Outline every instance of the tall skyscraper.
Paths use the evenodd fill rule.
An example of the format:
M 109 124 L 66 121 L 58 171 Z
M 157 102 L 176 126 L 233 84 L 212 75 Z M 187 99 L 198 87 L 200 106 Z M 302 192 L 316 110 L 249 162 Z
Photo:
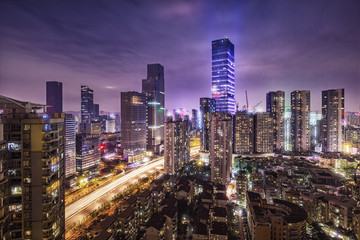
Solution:
M 186 163 L 190 161 L 190 125 L 188 119 L 183 121 L 171 121 L 165 123 L 165 135 L 164 166 L 164 170 L 165 174 L 169 174 L 173 175 L 180 170 L 184 165 Z
M 311 145 L 310 138 L 311 140 L 310 125 L 310 91 L 304 90 L 300 91 L 299 89 L 295 91 L 291 92 L 291 145 L 292 151 L 297 152 L 302 152 L 309 151 Z
M 255 152 L 258 153 L 272 153 L 274 149 L 273 147 L 274 145 L 274 125 L 273 118 L 266 112 L 262 112 L 264 113 L 256 113 L 254 116 L 254 135 L 255 140 L 254 144 Z
M 344 123 L 344 118 L 345 114 L 344 109 L 344 89 L 336 89 L 334 90 L 330 90 L 322 91 L 322 135 L 322 146 L 324 152 L 341 152 L 343 147 Z
M 221 39 L 212 41 L 212 97 L 215 101 L 215 112 L 225 112 L 233 114 L 235 113 L 235 75 L 234 52 L 234 46 L 228 38 Z
M 90 122 L 94 115 L 94 106 L 93 97 L 94 93 L 92 89 L 91 90 L 88 86 L 82 85 L 81 86 L 81 122 Z
M 128 160 L 130 162 L 135 162 L 141 160 L 145 156 L 146 150 L 146 97 L 144 94 L 137 92 L 121 92 L 121 136 L 122 144 L 124 155 Z
M 65 117 L 65 176 L 66 178 L 70 177 L 76 173 L 76 121 L 74 116 L 70 114 L 66 114 Z
M 164 76 L 164 67 L 160 64 L 147 64 L 147 79 L 142 80 L 142 92 L 146 97 L 146 135 L 147 137 L 146 142 L 147 146 L 147 150 L 156 153 L 160 154 L 160 147 L 164 140 L 164 121 L 165 99 Z
M 233 124 L 233 131 L 234 153 L 237 154 L 250 154 L 254 152 L 254 116 L 250 113 L 246 111 L 239 111 L 234 115 Z
M 201 125 L 200 134 L 200 139 L 201 143 L 200 147 L 201 151 L 209 151 L 210 149 L 210 141 L 211 121 L 211 116 L 214 111 L 214 100 L 211 98 L 200 98 Z
M 0 131 L 1 151 L 0 168 L 6 167 L 7 173 L 4 177 L 2 168 L 0 171 L 0 188 L 6 183 L 5 202 L 0 202 L 0 209 L 8 209 L 4 214 L 0 211 L 0 215 L 8 220 L 0 219 L 1 224 L 0 229 L 5 239 L 65 239 L 65 212 L 64 179 L 65 172 L 64 161 L 64 114 L 55 114 L 37 113 L 36 110 L 45 110 L 45 106 L 16 100 L 0 96 Z M 2 229 L 5 221 L 8 228 Z M 10 164 L 3 165 L 5 161 Z M 5 197 L 0 195 L 1 200 Z
M 284 91 L 272 91 L 267 93 L 266 98 L 266 103 L 267 111 L 273 119 L 274 123 L 274 150 L 275 148 L 278 152 L 279 151 L 283 150 L 284 136 L 284 119 L 285 99 L 285 95 Z
M 63 112 L 63 105 L 62 86 L 62 82 L 52 81 L 47 81 L 46 84 L 46 105 L 48 105 L 46 112 L 49 113 L 59 113 Z
M 232 117 L 226 113 L 222 113 L 218 112 L 212 114 L 211 127 L 211 144 L 210 151 L 211 173 L 211 181 L 215 183 L 227 184 L 230 180 L 230 176 L 232 165 Z

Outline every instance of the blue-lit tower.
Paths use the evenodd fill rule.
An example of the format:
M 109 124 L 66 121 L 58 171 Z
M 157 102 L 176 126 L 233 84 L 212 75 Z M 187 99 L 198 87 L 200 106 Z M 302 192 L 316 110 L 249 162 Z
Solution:
M 235 113 L 235 86 L 234 82 L 235 76 L 234 51 L 234 46 L 228 38 L 221 39 L 212 41 L 212 97 L 215 101 L 215 112 L 225 112 L 233 114 Z

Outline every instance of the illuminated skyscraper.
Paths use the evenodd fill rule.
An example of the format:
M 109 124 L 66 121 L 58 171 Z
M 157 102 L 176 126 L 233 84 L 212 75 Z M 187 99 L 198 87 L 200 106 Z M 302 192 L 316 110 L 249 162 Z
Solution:
M 214 100 L 211 98 L 200 98 L 201 125 L 200 132 L 200 136 L 201 146 L 200 144 L 201 151 L 209 151 L 210 149 L 210 140 L 211 120 L 211 115 L 214 111 Z
M 235 75 L 234 52 L 234 46 L 228 38 L 221 39 L 212 41 L 212 97 L 215 101 L 215 112 L 225 112 L 233 114 L 235 113 Z
M 164 170 L 165 174 L 171 174 L 173 175 L 180 170 L 186 163 L 190 161 L 190 127 L 188 119 L 183 121 L 171 121 L 165 123 L 165 135 L 164 166 Z
M 50 106 L 49 108 L 48 106 L 46 112 L 49 113 L 59 113 L 63 112 L 63 107 L 62 88 L 62 82 L 53 81 L 50 81 L 46 82 L 46 105 Z
M 93 97 L 94 93 L 92 89 L 91 89 L 87 86 L 82 85 L 81 88 L 81 122 L 90 122 L 94 115 L 94 106 Z
M 322 91 L 322 129 L 322 146 L 324 152 L 340 152 L 342 151 L 344 128 L 344 115 L 345 117 L 344 108 L 344 89 L 336 89 L 334 90 L 330 90 Z
M 234 152 L 236 154 L 250 154 L 254 152 L 254 116 L 250 113 L 246 111 L 241 111 L 243 112 L 238 111 L 234 116 L 233 125 L 233 132 Z
M 266 98 L 266 103 L 267 111 L 273 119 L 274 123 L 274 149 L 280 151 L 283 149 L 284 137 L 284 117 L 285 99 L 285 95 L 284 91 L 272 91 L 267 93 Z
M 16 100 L 0 96 L 0 165 L 0 194 L 5 193 L 5 197 L 0 195 L 0 234 L 6 239 L 51 239 L 58 240 L 65 239 L 65 209 L 64 182 L 65 178 L 64 155 L 64 113 L 56 114 L 37 113 L 37 110 L 44 110 L 45 106 Z M 6 167 L 7 172 L 5 176 L 2 167 Z M 2 191 L 2 186 L 6 186 L 6 191 Z M 5 161 L 9 164 L 4 166 Z M 2 218 L 7 216 L 7 220 Z
M 218 112 L 212 114 L 211 127 L 211 144 L 210 151 L 211 173 L 211 181 L 215 183 L 227 184 L 230 180 L 230 175 L 232 167 L 232 117 L 226 113 L 222 113 Z
M 300 91 L 299 89 L 295 91 L 291 92 L 291 135 L 292 151 L 297 152 L 305 152 L 310 150 L 311 141 L 310 124 L 310 91 L 304 90 Z
M 142 92 L 146 97 L 146 135 L 147 137 L 146 142 L 147 146 L 147 150 L 157 153 L 160 153 L 160 147 L 164 141 L 164 116 L 165 100 L 164 77 L 164 67 L 160 64 L 147 64 L 147 79 L 142 80 Z
M 146 97 L 144 94 L 137 92 L 121 92 L 121 136 L 122 146 L 124 153 L 125 158 L 128 158 L 128 162 L 135 162 L 141 160 L 145 156 L 146 150 Z
M 65 117 L 65 176 L 66 178 L 71 176 L 76 173 L 76 123 L 75 118 L 74 116 L 70 114 L 66 114 Z

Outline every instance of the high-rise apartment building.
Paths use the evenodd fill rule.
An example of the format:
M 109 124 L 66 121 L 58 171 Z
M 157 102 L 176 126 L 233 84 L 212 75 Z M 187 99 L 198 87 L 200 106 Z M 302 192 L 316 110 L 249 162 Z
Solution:
M 297 90 L 292 92 L 291 93 L 291 145 L 292 151 L 297 152 L 305 152 L 310 150 L 311 142 L 310 143 L 311 138 L 310 127 L 310 91 L 306 90 Z
M 234 153 L 237 154 L 250 154 L 254 152 L 254 117 L 252 114 L 247 111 L 239 111 L 234 115 L 233 122 L 233 135 Z
M 215 109 L 214 108 L 214 100 L 211 98 L 200 98 L 200 107 L 201 121 L 200 136 L 200 140 L 201 142 L 200 147 L 201 151 L 209 151 L 210 149 L 210 141 L 211 121 L 211 116 Z
M 230 114 L 217 112 L 212 114 L 211 127 L 211 144 L 210 151 L 211 173 L 211 182 L 225 184 L 230 181 L 230 175 L 232 166 L 232 118 Z
M 235 114 L 235 75 L 234 52 L 234 46 L 228 38 L 221 39 L 212 41 L 212 97 L 215 101 L 215 112 L 226 112 L 231 114 Z
M 48 106 L 46 112 L 49 113 L 59 113 L 63 112 L 63 105 L 62 86 L 62 82 L 53 81 L 50 81 L 46 82 L 46 105 Z
M 66 178 L 70 177 L 76 173 L 76 121 L 74 116 L 70 114 L 66 114 L 65 117 L 65 176 Z
M 273 150 L 274 138 L 274 125 L 273 118 L 267 112 L 259 113 L 261 112 L 254 114 L 254 140 L 255 138 L 254 144 L 255 152 L 258 153 L 272 153 L 274 149 Z
M 146 138 L 147 150 L 156 153 L 160 154 L 160 147 L 164 141 L 164 117 L 165 99 L 164 76 L 164 67 L 160 64 L 147 64 L 147 79 L 142 80 L 142 92 L 146 97 Z
M 190 125 L 188 119 L 183 121 L 171 121 L 165 123 L 165 135 L 164 166 L 164 170 L 165 174 L 169 174 L 173 175 L 180 170 L 184 165 L 186 163 L 190 161 Z
M 344 89 L 337 89 L 331 90 L 322 91 L 322 129 L 321 127 L 322 135 L 322 146 L 324 152 L 341 152 L 343 147 L 344 123 L 345 112 L 344 111 Z
M 144 94 L 137 92 L 121 92 L 121 135 L 122 145 L 124 153 L 125 158 L 128 158 L 128 162 L 133 162 L 141 160 L 145 156 L 146 152 L 146 97 Z
M 93 103 L 94 94 L 93 90 L 88 87 L 89 86 L 81 85 L 81 122 L 90 122 L 92 119 L 94 115 L 94 101 Z
M 7 148 L 7 144 L 3 137 L 3 124 L 0 123 L 0 239 L 6 239 L 5 236 L 8 230 L 9 218 L 8 208 L 7 205 L 7 201 L 6 201 L 8 193 L 8 179 L 5 174 L 6 174 L 7 170 L 7 161 L 9 158 Z
M 64 159 L 64 114 L 57 114 L 35 113 L 39 109 L 45 110 L 45 106 L 17 100 L 0 96 L 0 133 L 2 141 L 1 145 L 0 174 L 0 209 L 7 209 L 4 213 L 0 212 L 0 217 L 2 236 L 6 239 L 65 239 L 65 210 L 64 187 L 65 172 Z M 2 175 L 4 166 L 8 174 Z M 6 183 L 6 192 L 1 190 Z M 3 223 L 7 224 L 4 230 Z
M 285 99 L 285 95 L 284 91 L 272 91 L 267 93 L 266 98 L 266 105 L 267 111 L 273 119 L 274 123 L 274 148 L 275 150 L 279 151 L 283 150 L 284 136 L 284 121 Z

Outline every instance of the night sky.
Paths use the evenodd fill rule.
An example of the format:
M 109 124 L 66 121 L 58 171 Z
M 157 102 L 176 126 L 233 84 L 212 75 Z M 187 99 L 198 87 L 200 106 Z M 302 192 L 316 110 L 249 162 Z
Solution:
M 236 99 L 242 107 L 245 103 L 244 91 L 248 90 L 250 106 L 262 101 L 261 105 L 264 109 L 266 92 L 273 90 L 284 90 L 288 99 L 292 90 L 311 90 L 311 110 L 321 110 L 321 90 L 345 87 L 345 107 L 347 111 L 359 111 L 360 105 L 360 0 L 316 1 L 285 0 L 261 1 L 223 1 L 168 1 L 136 0 L 132 1 L 56 0 L 37 1 L 1 0 L 0 5 L 0 95 L 38 103 L 45 103 L 45 81 L 63 81 L 64 110 L 80 111 L 80 85 L 84 84 L 94 89 L 95 103 L 100 103 L 100 110 L 120 112 L 120 91 L 141 91 L 141 80 L 146 77 L 146 63 L 160 63 L 165 67 L 166 109 L 184 107 L 188 109 L 199 107 L 199 97 L 211 97 L 211 41 L 226 36 L 235 44 L 236 86 Z

